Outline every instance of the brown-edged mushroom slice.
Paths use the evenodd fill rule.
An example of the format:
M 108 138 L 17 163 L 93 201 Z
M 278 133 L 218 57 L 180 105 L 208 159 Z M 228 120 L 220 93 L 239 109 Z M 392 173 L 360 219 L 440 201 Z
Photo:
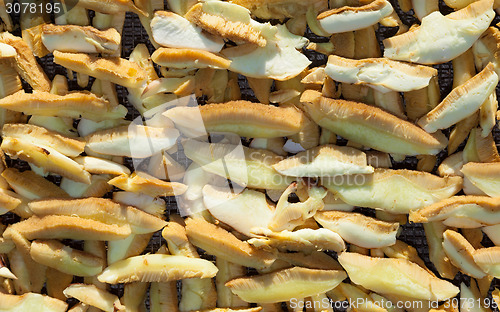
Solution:
M 113 200 L 124 205 L 133 206 L 138 208 L 152 215 L 154 215 L 163 219 L 165 210 L 166 203 L 163 199 L 154 197 L 148 195 L 129 192 L 113 192 Z
M 23 204 L 23 198 L 14 192 L 8 190 L 0 189 L 0 215 L 6 214 L 6 213 L 15 209 L 20 205 Z
M 187 186 L 181 183 L 175 182 L 168 182 L 161 180 L 142 172 L 133 172 L 131 176 L 123 175 L 116 177 L 108 182 L 110 184 L 128 192 L 141 193 L 154 197 L 163 196 L 173 196 L 182 195 L 187 190 Z
M 122 13 L 131 12 L 135 13 L 139 15 L 147 16 L 147 13 L 142 10 L 136 6 L 132 0 L 80 0 L 76 5 L 87 9 L 102 13 L 115 15 Z
M 161 283 L 153 282 L 149 290 L 149 301 L 150 311 L 164 311 L 179 312 L 179 306 L 177 290 L 177 286 L 176 282 L 171 282 Z M 136 284 L 138 283 L 132 283 L 125 286 L 130 285 Z M 126 305 L 128 310 L 129 306 Z M 147 291 L 147 287 L 145 290 Z
M 462 167 L 461 171 L 464 175 L 464 191 L 468 194 L 466 187 L 469 183 L 471 187 L 474 187 L 492 197 L 500 197 L 500 162 L 482 163 L 475 163 L 471 162 L 466 164 Z
M 449 279 L 453 279 L 458 271 L 456 267 L 451 263 L 445 252 L 443 248 L 443 239 L 444 232 L 448 229 L 442 223 L 438 222 L 423 223 L 426 238 L 429 249 L 429 258 L 436 268 L 441 277 Z
M 474 44 L 472 47 L 473 56 L 475 65 L 478 69 L 482 69 L 487 66 L 491 62 L 495 66 L 495 70 L 498 70 L 500 63 L 500 56 L 498 53 L 498 47 L 500 44 L 500 31 L 495 27 L 489 27 Z
M 347 32 L 365 28 L 378 23 L 382 19 L 390 15 L 393 11 L 393 9 L 390 2 L 386 0 L 377 0 L 362 6 L 356 7 L 344 6 L 340 8 L 335 8 L 324 12 L 318 15 L 317 18 L 321 27 L 329 34 Z
M 484 277 L 487 275 L 475 262 L 473 257 L 475 250 L 474 248 L 462 235 L 455 231 L 451 230 L 446 230 L 443 235 L 444 239 L 443 244 L 443 248 L 447 256 L 450 260 L 452 264 L 456 266 L 459 270 L 466 274 L 479 279 Z
M 496 224 L 498 225 L 487 226 L 489 227 L 483 227 L 482 230 L 490 239 L 495 245 L 500 246 L 500 224 Z
M 122 175 L 128 175 L 131 173 L 128 168 L 115 162 L 108 160 L 95 157 L 87 156 L 78 157 L 74 159 L 77 163 L 83 166 L 86 171 L 92 174 L 101 174 Z
M 308 90 L 303 93 L 301 100 L 306 110 L 315 122 L 321 126 L 347 139 L 384 152 L 408 155 L 429 154 L 436 154 L 446 146 L 447 141 L 443 134 L 439 133 L 431 135 L 413 124 L 375 107 L 360 103 L 342 100 L 336 100 L 323 97 L 318 91 Z
M 390 246 L 384 247 L 382 249 L 383 253 L 390 258 L 405 259 L 417 264 L 428 272 L 434 275 L 434 273 L 426 267 L 425 261 L 421 259 L 416 249 L 412 246 L 407 244 L 401 240 L 397 240 L 395 244 Z
M 336 81 L 347 83 L 363 85 L 367 85 L 376 90 L 385 93 L 390 91 L 405 92 L 422 89 L 428 86 L 431 79 L 437 75 L 437 70 L 430 67 L 419 65 L 402 63 L 383 58 L 370 58 L 359 60 L 353 60 L 334 55 L 330 55 L 325 69 L 325 73 Z
M 0 59 L 0 95 L 2 98 L 12 94 L 22 89 L 22 86 L 20 78 L 14 67 L 14 64 L 10 61 Z
M 125 117 L 127 110 L 124 106 L 120 105 L 116 107 L 112 107 L 106 99 L 100 98 L 89 92 L 72 92 L 63 96 L 42 92 L 26 93 L 22 90 L 0 100 L 0 107 L 25 113 L 28 115 L 39 115 L 78 118 L 82 117 L 96 121 L 121 118 Z
M 137 256 L 119 261 L 109 266 L 98 276 L 98 280 L 102 282 L 112 284 L 138 282 L 166 282 L 189 278 L 211 278 L 215 276 L 218 270 L 216 266 L 209 261 L 201 259 L 160 254 L 149 254 L 147 255 Z
M 46 24 L 42 26 L 42 33 L 41 37 L 44 45 L 50 52 L 54 52 L 56 50 L 63 52 L 84 53 L 94 53 L 113 54 L 118 48 L 121 42 L 121 37 L 116 29 L 112 28 L 102 31 L 90 26 L 63 25 Z
M 65 302 L 48 296 L 35 293 L 26 293 L 23 295 L 15 295 L 5 294 L 2 292 L 0 292 L 0 310 L 7 312 L 24 311 L 31 311 L 35 310 L 53 312 L 65 312 L 69 305 Z
M 64 290 L 64 295 L 69 298 L 74 298 L 85 304 L 99 309 L 106 312 L 125 311 L 125 307 L 121 304 L 118 297 L 104 290 L 98 288 L 94 285 L 76 284 L 72 284 Z
M 303 16 L 309 7 L 314 7 L 317 11 L 326 8 L 326 2 L 321 0 L 308 0 L 304 1 L 290 0 L 276 0 L 271 2 L 263 0 L 235 0 L 231 2 L 249 9 L 252 15 L 262 19 L 277 19 L 282 20 L 286 18 L 296 18 Z
M 450 176 L 462 176 L 464 175 L 460 171 L 464 164 L 463 158 L 463 154 L 462 152 L 458 152 L 454 154 L 450 156 L 449 156 L 442 161 L 437 170 L 437 172 L 441 177 Z
M 72 283 L 74 276 L 69 274 L 64 273 L 56 269 L 48 267 L 46 273 L 47 278 L 46 283 L 47 294 L 52 297 L 64 301 L 68 298 L 63 294 L 64 289 L 68 287 Z
M 384 56 L 391 59 L 413 62 L 423 64 L 430 64 L 443 63 L 451 60 L 468 50 L 481 35 L 489 26 L 496 13 L 492 10 L 493 0 L 482 0 L 473 3 L 462 9 L 444 16 L 438 11 L 432 13 L 422 19 L 421 26 L 414 28 L 403 34 L 386 39 L 383 42 L 385 47 Z M 452 35 L 447 36 L 442 35 L 452 30 Z M 472 31 L 470 25 L 474 25 Z
M 396 237 L 399 227 L 399 223 L 391 223 L 378 220 L 358 213 L 335 211 L 327 211 L 323 212 L 318 212 L 314 215 L 314 219 L 325 228 L 337 233 L 347 242 L 365 248 L 378 248 L 390 246 L 396 243 Z
M 495 278 L 500 278 L 500 247 L 496 246 L 496 247 L 483 248 L 475 250 L 473 253 L 473 259 L 476 264 L 485 272 Z
M 293 298 L 302 298 L 324 293 L 334 288 L 342 282 L 347 276 L 344 271 L 334 270 L 318 270 L 296 267 L 275 272 L 257 276 L 236 278 L 225 284 L 230 288 L 233 293 L 237 295 L 246 302 L 270 303 L 287 301 Z
M 225 69 L 229 68 L 231 61 L 217 54 L 202 50 L 196 49 L 185 49 L 163 48 L 159 48 L 152 54 L 151 58 L 153 62 L 159 65 L 171 68 L 206 68 Z
M 372 176 L 361 176 L 349 179 L 346 175 L 336 179 L 322 179 L 322 184 L 345 202 L 354 206 L 369 207 L 379 209 L 398 214 L 403 213 L 408 213 L 412 210 L 419 209 L 444 199 L 452 196 L 461 190 L 462 186 L 462 177 L 448 177 L 442 178 L 425 172 L 406 170 L 379 169 L 377 168 Z
M 455 296 L 459 293 L 459 289 L 451 283 L 435 277 L 416 264 L 404 259 L 380 258 L 374 258 L 355 253 L 344 252 L 338 258 L 340 263 L 346 271 L 352 282 L 363 287 L 376 292 L 386 294 L 402 295 L 412 298 L 424 300 L 445 300 Z
M 500 197 L 493 198 L 484 196 L 456 196 L 448 199 L 444 199 L 436 203 L 419 210 L 410 212 L 410 221 L 419 223 L 440 221 L 445 225 L 450 227 L 465 228 L 475 228 L 492 225 L 500 223 Z
M 205 250 L 209 254 L 211 254 L 236 264 L 261 269 L 268 267 L 275 261 L 276 257 L 271 253 L 255 248 L 246 242 L 240 240 L 235 236 L 229 232 L 221 228 L 202 219 L 194 219 L 188 218 L 186 221 L 186 232 L 190 242 L 194 245 Z
M 239 307 L 241 308 L 250 306 L 246 302 L 242 300 L 237 296 L 233 294 L 229 288 L 225 286 L 227 282 L 235 278 L 245 276 L 246 272 L 244 267 L 219 258 L 216 258 L 216 265 L 219 270 L 216 276 L 217 300 L 218 305 L 232 308 Z

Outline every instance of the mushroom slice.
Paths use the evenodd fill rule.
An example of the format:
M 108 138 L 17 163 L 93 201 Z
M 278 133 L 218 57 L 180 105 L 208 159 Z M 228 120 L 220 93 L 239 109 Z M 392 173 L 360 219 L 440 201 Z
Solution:
M 8 190 L 0 189 L 0 215 L 2 215 L 10 211 L 15 209 L 20 205 L 24 202 L 23 201 L 21 197 L 17 194 L 13 192 Z
M 138 282 L 167 282 L 191 278 L 211 278 L 215 276 L 218 271 L 217 267 L 209 261 L 197 258 L 191 258 L 183 256 L 176 256 L 160 254 L 149 254 L 147 255 L 137 256 L 116 262 L 105 269 L 98 277 L 99 282 L 112 284 Z
M 309 7 L 314 7 L 317 11 L 326 7 L 325 1 L 319 0 L 308 0 L 304 1 L 290 0 L 276 0 L 272 1 L 260 0 L 233 0 L 232 3 L 242 6 L 251 11 L 252 15 L 258 18 L 267 20 L 274 19 L 282 20 L 286 18 L 291 18 L 303 16 Z
M 424 260 L 421 259 L 416 249 L 410 245 L 409 245 L 402 241 L 397 240 L 395 244 L 382 248 L 383 253 L 387 256 L 391 258 L 406 259 L 412 262 L 417 264 L 428 272 L 434 275 L 434 273 L 426 267 Z
M 450 227 L 465 228 L 476 228 L 500 223 L 500 197 L 493 198 L 484 196 L 455 196 L 448 199 L 444 199 L 436 203 L 419 210 L 410 212 L 410 221 L 419 223 L 441 221 L 445 225 Z
M 483 248 L 475 250 L 473 254 L 473 259 L 478 266 L 485 272 L 495 278 L 500 278 L 500 247 L 496 246 L 498 247 Z
M 113 192 L 113 200 L 124 205 L 133 206 L 144 211 L 148 213 L 156 216 L 163 219 L 165 217 L 164 215 L 166 203 L 163 199 L 159 198 L 152 197 L 144 194 L 140 194 L 129 192 Z
M 327 292 L 341 283 L 347 276 L 344 271 L 334 270 L 319 270 L 296 267 L 283 270 L 277 272 L 249 277 L 236 278 L 226 283 L 226 285 L 231 291 L 242 299 L 247 302 L 271 303 L 287 301 L 293 298 L 303 298 Z
M 456 266 L 462 272 L 475 278 L 481 279 L 487 275 L 475 262 L 473 256 L 475 249 L 462 235 L 455 231 L 451 230 L 446 230 L 443 235 L 444 239 L 443 244 L 443 248 L 447 256 L 450 260 L 452 264 Z
M 145 126 L 132 123 L 128 126 L 122 126 L 95 132 L 85 137 L 86 142 L 86 147 L 95 152 L 101 154 L 119 156 L 124 156 L 136 158 L 145 158 L 170 148 L 175 145 L 176 141 L 179 136 L 179 132 L 175 129 L 171 128 L 161 128 Z
M 449 176 L 462 176 L 463 178 L 463 174 L 460 171 L 464 164 L 463 156 L 463 152 L 458 152 L 454 154 L 445 158 L 439 166 L 437 170 L 438 174 L 442 177 Z
M 453 279 L 458 271 L 456 267 L 452 265 L 443 248 L 443 235 L 447 228 L 443 224 L 439 222 L 430 222 L 423 224 L 425 233 L 426 240 L 429 247 L 429 258 L 436 268 L 439 274 L 444 278 Z
M 65 273 L 78 276 L 93 276 L 102 272 L 104 264 L 104 260 L 91 254 L 70 248 L 55 240 L 46 240 L 48 241 L 35 240 L 31 245 L 30 253 L 32 258 L 37 262 Z
M 257 191 L 247 189 L 240 193 L 234 193 L 228 188 L 223 188 L 206 185 L 203 189 L 203 201 L 205 206 L 212 215 L 217 219 L 243 234 L 247 236 L 252 237 L 251 229 L 255 227 L 266 227 L 273 215 L 274 206 L 268 203 L 265 194 Z
M 190 48 L 203 50 L 216 53 L 220 52 L 224 44 L 224 40 L 205 34 L 203 30 L 180 15 L 166 11 L 156 11 L 151 22 L 152 35 L 155 41 L 161 46 L 173 48 Z
M 333 270 L 342 270 L 342 268 L 338 262 L 332 257 L 328 255 L 323 252 L 315 251 L 309 254 L 298 252 L 278 252 L 277 255 L 278 259 L 289 263 L 294 266 L 310 268 L 310 269 Z
M 384 57 L 391 59 L 411 62 L 423 64 L 434 64 L 447 62 L 467 51 L 489 26 L 495 15 L 495 13 L 492 8 L 493 0 L 482 0 L 473 3 L 462 9 L 444 16 L 438 11 L 433 12 L 422 19 L 421 27 L 416 27 L 403 34 L 389 38 L 384 40 Z
M 205 250 L 209 254 L 211 254 L 236 264 L 259 269 L 263 269 L 269 267 L 276 259 L 274 255 L 265 251 L 256 249 L 246 242 L 240 240 L 232 234 L 221 228 L 202 219 L 194 219 L 188 218 L 186 221 L 186 232 L 190 242 L 194 245 Z
M 62 25 L 46 24 L 42 26 L 42 41 L 44 45 L 50 52 L 54 52 L 56 50 L 63 52 L 84 53 L 94 53 L 113 54 L 118 48 L 121 42 L 121 37 L 117 30 L 112 27 L 102 31 L 90 26 Z
M 199 107 L 174 107 L 163 114 L 169 118 L 182 129 L 192 127 L 192 116 L 196 114 L 200 114 L 207 132 L 228 132 L 235 133 L 241 136 L 252 138 L 271 138 L 287 136 L 297 133 L 302 129 L 303 125 L 304 116 L 303 112 L 294 107 L 278 107 L 245 101 L 232 101 L 225 103 L 204 105 Z M 189 137 L 189 132 L 185 134 Z
M 374 171 L 373 167 L 367 165 L 366 157 L 365 153 L 351 147 L 330 145 L 322 145 L 299 153 L 296 155 L 285 159 L 272 166 L 274 169 L 283 175 L 301 177 L 329 177 L 338 175 L 361 174 L 368 174 Z
M 127 113 L 127 109 L 122 105 L 112 107 L 106 99 L 100 98 L 93 94 L 88 92 L 72 92 L 62 96 L 45 92 L 26 93 L 22 90 L 0 100 L 0 107 L 25 113 L 28 115 L 36 115 L 79 118 L 85 118 L 97 121 L 101 121 L 111 119 L 123 118 Z
M 22 89 L 21 79 L 18 74 L 15 70 L 13 63 L 10 61 L 5 61 L 0 58 L 0 97 L 5 97 L 14 93 Z
M 284 177 L 272 168 L 271 166 L 284 159 L 271 151 L 248 148 L 241 145 L 237 145 L 220 143 L 208 143 L 192 140 L 187 140 L 183 142 L 184 151 L 187 157 L 202 167 L 206 171 L 228 179 L 240 185 L 254 188 L 271 189 L 285 189 L 293 180 L 292 178 Z
M 92 174 L 101 174 L 122 175 L 128 175 L 131 173 L 128 168 L 115 162 L 108 160 L 95 157 L 87 156 L 78 157 L 74 159 L 77 163 L 83 166 L 85 170 Z
M 125 311 L 125 307 L 121 304 L 118 297 L 104 290 L 98 288 L 94 285 L 76 284 L 72 284 L 63 291 L 64 295 L 69 298 L 74 298 L 85 304 L 102 310 L 106 312 Z
M 123 175 L 116 177 L 108 182 L 110 184 L 128 192 L 141 193 L 152 197 L 165 196 L 173 196 L 182 195 L 187 190 L 187 186 L 181 183 L 175 182 L 167 182 L 156 178 L 142 172 L 135 172 L 129 176 Z
M 494 65 L 490 63 L 479 73 L 465 83 L 453 89 L 441 103 L 431 111 L 424 116 L 418 121 L 418 125 L 428 132 L 432 133 L 438 130 L 447 128 L 471 115 L 477 111 L 495 89 L 499 79 L 494 69 Z
M 20 172 L 14 168 L 8 168 L 3 171 L 1 175 L 7 182 L 12 189 L 18 194 L 30 200 L 53 197 L 54 198 L 68 198 L 68 194 L 59 187 L 30 170 Z
M 76 72 L 84 74 L 130 88 L 137 88 L 142 86 L 145 82 L 147 78 L 146 72 L 137 64 L 128 60 L 118 57 L 99 57 L 81 53 L 68 53 L 55 50 L 53 53 L 54 57 L 54 62 Z
M 131 234 L 131 230 L 129 224 L 120 226 L 116 225 L 109 225 L 98 221 L 70 216 L 51 216 L 40 217 L 34 216 L 11 226 L 13 230 L 17 231 L 23 235 L 27 240 L 40 239 L 63 239 L 86 240 L 100 240 L 105 241 L 123 239 Z
M 13 138 L 5 137 L 2 142 L 1 147 L 4 152 L 14 159 L 18 158 L 33 164 L 38 167 L 41 167 L 48 172 L 52 172 L 66 177 L 75 181 L 90 184 L 90 174 L 82 168 L 83 167 L 71 159 L 65 156 L 54 149 L 47 147 L 43 147 L 37 146 L 23 140 Z
M 76 3 L 77 6 L 90 10 L 92 10 L 100 13 L 116 15 L 116 14 L 130 12 L 136 13 L 137 15 L 148 16 L 148 13 L 137 7 L 132 0 L 81 0 Z
M 370 58 L 359 60 L 353 60 L 334 55 L 330 55 L 325 70 L 326 74 L 336 81 L 347 83 L 362 85 L 367 85 L 376 90 L 385 93 L 390 91 L 405 92 L 422 89 L 428 86 L 431 79 L 437 75 L 437 70 L 433 68 L 426 66 L 404 63 L 383 58 Z
M 476 188 L 487 194 L 488 196 L 495 197 L 500 197 L 500 162 L 482 163 L 475 163 L 471 162 L 466 164 L 462 167 L 461 171 L 464 175 L 464 182 L 469 182 Z
M 159 65 L 171 68 L 176 68 L 180 69 L 187 68 L 206 68 L 225 69 L 229 68 L 231 61 L 217 54 L 202 50 L 196 49 L 187 49 L 159 48 L 152 54 L 151 58 L 153 62 Z
M 500 55 L 498 52 L 498 48 L 500 45 L 500 31 L 495 27 L 489 27 L 473 45 L 472 50 L 474 57 L 474 61 L 477 68 L 481 69 L 487 66 L 490 62 L 494 65 L 497 72 L 500 71 Z
M 436 300 L 441 301 L 453 297 L 459 293 L 459 289 L 451 283 L 435 277 L 416 264 L 404 259 L 382 258 L 375 258 L 355 253 L 344 252 L 338 258 L 340 263 L 346 271 L 352 282 L 363 287 L 378 293 L 398 295 L 406 296 L 412 298 L 426 300 Z
M 399 223 L 391 223 L 378 220 L 358 213 L 335 211 L 326 211 L 322 212 L 318 212 L 314 215 L 314 219 L 325 228 L 337 233 L 347 242 L 365 248 L 378 248 L 390 246 L 396 244 L 396 237 L 399 227 Z
M 0 33 L 0 43 L 8 44 L 14 48 L 17 53 L 15 57 L 17 66 L 17 70 L 19 74 L 24 80 L 28 82 L 33 89 L 39 91 L 50 91 L 51 82 L 50 81 L 40 65 L 38 63 L 30 47 L 22 38 L 14 36 L 8 32 Z
M 368 4 L 358 7 L 345 6 L 329 10 L 322 13 L 317 16 L 320 25 L 328 34 L 337 33 L 341 33 L 365 28 L 378 23 L 382 19 L 390 15 L 394 11 L 389 1 L 385 0 L 376 0 Z
M 317 124 L 347 139 L 384 152 L 408 155 L 431 154 L 437 154 L 447 145 L 447 140 L 441 132 L 432 135 L 411 123 L 403 120 L 378 108 L 360 103 L 342 100 L 335 100 L 324 97 L 317 91 L 308 90 L 303 93 L 301 99 L 306 111 Z
M 441 200 L 452 196 L 461 190 L 462 186 L 462 177 L 448 177 L 442 178 L 426 172 L 403 170 L 379 169 L 377 168 L 372 176 L 361 176 L 355 179 L 349 179 L 344 176 L 339 179 L 323 179 L 322 184 L 346 203 L 356 206 L 375 208 L 398 214 L 408 213 L 412 210 L 420 209 Z
M 76 199 L 60 200 L 56 199 L 50 200 L 31 201 L 28 205 L 33 212 L 38 216 L 62 215 L 65 216 L 78 216 L 81 218 L 90 219 L 112 225 L 124 225 L 129 224 L 134 234 L 142 234 L 155 232 L 163 228 L 166 224 L 166 222 L 157 217 L 153 216 L 131 206 L 123 206 L 108 199 L 100 198 L 86 198 L 84 199 Z
M 500 246 L 500 224 L 496 224 L 498 225 L 487 226 L 489 227 L 483 227 L 482 230 L 492 241 L 495 245 Z
M 45 295 L 41 295 L 36 293 L 26 293 L 23 295 L 18 296 L 16 295 L 11 295 L 0 292 L 0 310 L 5 312 L 26 311 L 31 311 L 56 312 L 64 312 L 67 310 L 68 304 L 63 301 Z

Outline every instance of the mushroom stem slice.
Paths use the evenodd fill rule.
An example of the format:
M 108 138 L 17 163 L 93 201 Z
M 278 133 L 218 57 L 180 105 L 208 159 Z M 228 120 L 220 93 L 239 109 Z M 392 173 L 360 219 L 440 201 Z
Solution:
M 2 292 L 0 292 L 0 310 L 8 312 L 9 311 L 32 311 L 36 310 L 40 311 L 61 312 L 65 312 L 68 306 L 65 302 L 51 297 L 34 293 L 26 293 L 20 296 L 5 294 Z
M 464 273 L 471 276 L 475 278 L 481 279 L 487 275 L 475 262 L 473 256 L 475 252 L 474 248 L 462 235 L 455 231 L 451 230 L 446 230 L 444 233 L 443 249 L 450 260 L 456 267 Z
M 90 306 L 95 307 L 102 310 L 106 312 L 125 311 L 125 307 L 121 304 L 118 297 L 104 290 L 98 288 L 94 285 L 76 284 L 72 284 L 63 291 L 64 295 L 69 298 L 74 298 Z
M 462 167 L 461 171 L 464 175 L 465 182 L 469 182 L 475 187 L 489 196 L 494 197 L 500 197 L 500 162 L 480 163 L 471 162 L 466 164 Z
M 86 171 L 92 174 L 100 174 L 123 175 L 127 175 L 131 174 L 130 170 L 126 167 L 113 161 L 105 159 L 95 157 L 87 156 L 78 157 L 73 159 L 78 163 L 83 166 Z
M 431 222 L 423 224 L 426 237 L 427 243 L 429 247 L 429 258 L 436 268 L 441 277 L 449 279 L 453 279 L 458 271 L 456 267 L 452 265 L 443 248 L 443 235 L 447 228 L 440 222 Z
M 112 284 L 138 282 L 168 282 L 181 279 L 196 278 L 211 278 L 215 276 L 218 271 L 217 267 L 209 261 L 201 259 L 160 254 L 149 254 L 147 255 L 137 256 L 122 260 L 115 263 L 106 268 L 98 277 L 99 282 Z
M 496 246 L 498 247 L 483 248 L 475 250 L 473 254 L 473 258 L 476 264 L 485 272 L 495 278 L 500 278 L 500 247 Z
M 181 183 L 175 182 L 167 182 L 156 178 L 142 172 L 134 172 L 131 176 L 123 175 L 114 178 L 107 182 L 111 185 L 115 186 L 128 192 L 141 193 L 152 197 L 165 196 L 173 196 L 182 195 L 187 190 L 187 186 Z
M 318 0 L 308 0 L 304 1 L 288 0 L 269 1 L 263 0 L 235 0 L 231 2 L 249 9 L 252 15 L 262 19 L 277 19 L 282 20 L 286 18 L 299 18 L 309 7 L 313 7 L 318 10 L 326 8 L 326 1 Z
M 194 49 L 189 49 L 159 48 L 152 54 L 151 58 L 153 62 L 159 65 L 171 68 L 176 68 L 180 69 L 189 68 L 206 68 L 225 69 L 229 68 L 231 61 L 217 54 L 202 50 Z

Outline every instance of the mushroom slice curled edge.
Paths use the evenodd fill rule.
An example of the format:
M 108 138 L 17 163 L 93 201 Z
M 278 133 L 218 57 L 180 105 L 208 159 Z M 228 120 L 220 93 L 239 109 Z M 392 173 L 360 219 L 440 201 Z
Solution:
M 500 278 L 500 247 L 496 246 L 498 247 L 483 248 L 475 250 L 473 254 L 473 258 L 475 262 L 483 271 L 492 276 L 496 278 Z
M 467 190 L 466 188 L 469 183 L 474 187 L 478 189 L 483 192 L 489 196 L 494 197 L 500 197 L 500 162 L 482 163 L 477 163 L 471 162 L 466 164 L 462 167 L 461 171 L 464 175 L 464 190 L 467 194 Z
M 11 311 L 40 311 L 61 312 L 65 312 L 68 306 L 66 302 L 45 295 L 41 295 L 36 293 L 26 293 L 22 295 L 14 295 L 6 294 L 0 291 L 0 310 L 8 312 Z
M 396 295 L 425 300 L 436 300 L 441 301 L 453 297 L 459 293 L 459 289 L 451 283 L 433 276 L 420 266 L 405 259 L 399 259 L 371 257 L 355 253 L 344 252 L 338 258 L 339 262 L 346 271 L 352 282 L 365 288 L 378 293 Z
M 176 256 L 160 254 L 149 254 L 147 255 L 131 257 L 127 259 L 121 260 L 107 267 L 98 277 L 99 282 L 113 284 L 139 282 L 167 282 L 191 278 L 212 278 L 217 274 L 218 270 L 216 266 L 209 261 L 197 258 L 192 258 L 184 256 Z
M 336 270 L 317 270 L 298 267 L 287 269 L 267 274 L 248 277 L 236 278 L 226 283 L 226 285 L 231 291 L 242 299 L 247 302 L 271 303 L 287 301 L 293 298 L 304 298 L 326 292 L 334 288 L 342 282 L 347 276 L 344 271 Z
M 467 239 L 457 232 L 452 230 L 446 230 L 443 235 L 443 248 L 447 256 L 450 260 L 452 264 L 456 266 L 459 270 L 466 274 L 478 279 L 484 278 L 487 274 L 476 264 L 474 260 L 473 255 L 475 251 L 473 246 L 467 241 Z
M 409 155 L 429 154 L 433 155 L 438 153 L 447 145 L 447 139 L 441 132 L 431 135 L 412 123 L 403 120 L 381 109 L 361 103 L 327 98 L 322 96 L 320 92 L 308 90 L 303 93 L 301 100 L 306 111 L 317 124 L 349 140 L 384 152 Z

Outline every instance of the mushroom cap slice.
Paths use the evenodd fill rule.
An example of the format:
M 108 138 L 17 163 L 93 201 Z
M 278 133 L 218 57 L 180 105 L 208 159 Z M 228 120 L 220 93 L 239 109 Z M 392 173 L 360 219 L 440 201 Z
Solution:
M 177 48 L 190 48 L 203 50 L 216 53 L 220 52 L 224 45 L 224 41 L 220 38 L 214 37 L 202 32 L 202 29 L 189 21 L 180 15 L 166 11 L 156 11 L 151 22 L 152 35 L 155 42 L 164 47 Z
M 344 271 L 334 270 L 317 270 L 298 267 L 294 267 L 276 272 L 257 276 L 237 278 L 226 283 L 226 285 L 231 291 L 242 299 L 247 302 L 271 303 L 287 301 L 293 298 L 304 298 L 326 292 L 334 288 L 338 285 L 347 277 Z
M 231 61 L 217 54 L 198 49 L 188 49 L 180 48 L 176 49 L 170 48 L 159 48 L 152 54 L 151 58 L 153 62 L 159 65 L 171 68 L 176 68 L 180 69 L 187 68 L 204 68 L 225 69 L 229 68 Z
M 343 176 L 339 179 L 323 179 L 322 184 L 345 202 L 357 206 L 375 208 L 398 214 L 405 213 L 428 206 L 441 200 L 452 196 L 461 190 L 462 186 L 462 177 L 448 177 L 442 178 L 425 172 L 406 170 L 401 170 L 381 169 L 377 168 L 372 176 L 360 176 L 363 178 L 349 179 Z
M 51 312 L 65 312 L 68 306 L 66 302 L 45 295 L 41 295 L 36 293 L 26 293 L 22 295 L 14 295 L 6 294 L 0 291 L 0 310 L 5 312 L 28 311 Z
M 45 198 L 69 198 L 68 194 L 58 186 L 39 175 L 30 170 L 28 170 L 21 172 L 14 168 L 7 168 L 0 174 L 7 182 L 12 189 L 18 194 L 30 200 Z
M 138 282 L 166 282 L 175 281 L 180 279 L 199 278 L 212 278 L 217 274 L 218 270 L 216 266 L 209 261 L 197 258 L 191 258 L 183 256 L 176 256 L 160 254 L 149 254 L 146 255 L 131 257 L 127 259 L 121 260 L 107 267 L 98 277 L 99 282 L 112 284 Z
M 181 183 L 175 182 L 168 182 L 161 180 L 142 172 L 133 172 L 131 176 L 122 175 L 114 178 L 107 182 L 110 184 L 126 191 L 146 194 L 152 197 L 165 196 L 173 196 L 182 195 L 187 190 L 187 186 Z
M 400 223 L 391 223 L 378 220 L 358 213 L 335 211 L 320 211 L 315 214 L 314 219 L 325 228 L 339 234 L 346 242 L 365 248 L 378 248 L 390 246 L 396 243 L 396 237 Z
M 230 2 L 244 7 L 250 10 L 252 15 L 262 19 L 281 19 L 299 17 L 305 14 L 305 13 L 309 7 L 313 7 L 319 10 L 326 7 L 326 1 L 320 0 L 307 0 L 303 1 L 293 0 L 233 0 Z
M 392 5 L 386 0 L 376 0 L 365 5 L 357 7 L 344 6 L 340 8 L 335 8 L 324 12 L 318 15 L 317 19 L 321 28 L 330 34 L 347 32 L 356 30 L 366 28 L 377 23 L 382 19 L 390 15 L 393 11 Z
M 483 271 L 492 276 L 496 278 L 500 278 L 500 247 L 496 246 L 498 247 L 483 248 L 475 250 L 473 254 L 473 258 L 475 262 Z
M 491 63 L 495 66 L 495 70 L 499 75 L 500 71 L 500 55 L 499 51 L 500 45 L 500 31 L 495 27 L 489 27 L 473 45 L 472 50 L 474 55 L 474 59 L 476 67 L 480 69 L 485 67 L 489 64 L 487 63 Z
M 484 278 L 487 274 L 476 264 L 474 260 L 473 255 L 475 251 L 473 246 L 462 235 L 455 231 L 451 230 L 446 230 L 443 235 L 443 248 L 447 256 L 450 260 L 453 265 L 454 265 L 464 273 L 478 279 Z
M 482 0 L 473 3 L 466 7 L 460 10 L 444 16 L 438 11 L 433 12 L 422 19 L 421 26 L 414 28 L 407 32 L 384 40 L 384 57 L 391 59 L 411 62 L 423 64 L 435 64 L 447 62 L 453 59 L 468 50 L 481 35 L 489 26 L 496 13 L 492 10 L 493 0 Z
M 392 91 L 405 92 L 422 89 L 429 85 L 430 80 L 437 75 L 437 70 L 426 66 L 404 63 L 383 58 L 370 58 L 358 60 L 349 59 L 334 55 L 330 55 L 324 72 L 334 80 L 340 82 L 362 85 L 367 85 L 376 90 L 385 93 Z
M 500 162 L 482 163 L 476 163 L 472 162 L 466 164 L 462 167 L 461 171 L 464 175 L 465 181 L 469 181 L 472 185 L 488 195 L 492 197 L 500 197 Z
M 23 199 L 17 194 L 14 192 L 8 190 L 0 189 L 0 215 L 2 215 L 16 208 L 23 203 Z
M 135 13 L 140 16 L 148 16 L 148 13 L 142 10 L 136 6 L 132 0 L 80 0 L 75 4 L 78 6 L 87 9 L 106 14 L 116 15 L 122 13 L 131 12 Z
M 347 139 L 384 152 L 408 155 L 431 154 L 437 154 L 446 146 L 447 140 L 443 134 L 439 133 L 432 135 L 411 123 L 400 119 L 393 115 L 378 108 L 361 103 L 342 100 L 336 100 L 324 97 L 318 91 L 308 90 L 303 93 L 301 100 L 306 111 L 317 124 Z
M 284 175 L 299 177 L 327 177 L 348 174 L 368 174 L 374 171 L 373 167 L 367 165 L 366 157 L 365 153 L 351 147 L 330 145 L 322 145 L 299 153 L 291 157 L 285 159 L 272 166 L 275 170 Z
M 380 293 L 406 296 L 412 298 L 426 300 L 434 300 L 441 301 L 453 297 L 459 293 L 459 289 L 451 283 L 433 276 L 424 269 L 416 264 L 404 259 L 383 258 L 371 257 L 355 253 L 344 252 L 338 258 L 340 263 L 346 271 L 352 282 L 365 288 Z
M 77 163 L 83 166 L 85 170 L 92 174 L 103 174 L 120 175 L 124 175 L 122 174 L 128 175 L 132 172 L 126 167 L 113 161 L 105 159 L 89 156 L 82 156 L 74 159 Z
M 94 285 L 77 284 L 73 284 L 64 289 L 63 293 L 66 297 L 70 298 L 74 298 L 85 304 L 90 306 L 95 307 L 106 312 L 125 311 L 125 307 L 121 304 L 118 297 L 104 290 L 98 288 Z
M 495 245 L 500 246 L 500 224 L 496 224 L 498 225 L 486 226 L 488 227 L 483 227 L 482 230 L 492 241 Z
M 419 210 L 410 212 L 410 221 L 419 223 L 440 221 L 445 225 L 450 227 L 465 228 L 476 228 L 500 223 L 500 197 L 493 198 L 484 196 L 456 196 L 443 200 Z

